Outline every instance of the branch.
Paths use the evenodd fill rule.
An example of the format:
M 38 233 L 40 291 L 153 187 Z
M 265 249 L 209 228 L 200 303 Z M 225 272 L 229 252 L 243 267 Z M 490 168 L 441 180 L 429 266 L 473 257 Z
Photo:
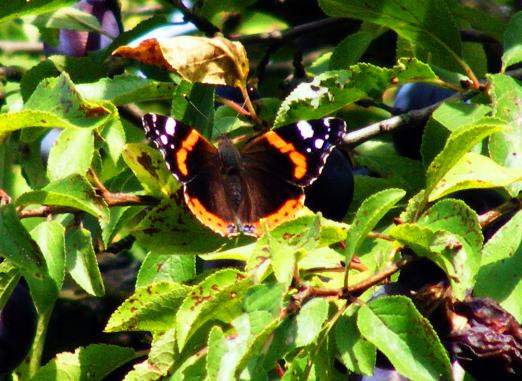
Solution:
M 182 0 L 172 0 L 170 1 L 183 15 L 185 20 L 193 23 L 200 31 L 204 32 L 207 37 L 212 37 L 221 31 L 213 24 L 205 18 L 202 17 L 191 11 L 192 10 L 184 5 Z
M 0 40 L 0 50 L 6 53 L 22 52 L 29 53 L 39 53 L 43 51 L 43 43 L 39 42 L 16 41 L 12 41 Z
M 244 44 L 271 43 L 287 41 L 308 33 L 316 32 L 325 28 L 334 27 L 338 27 L 347 23 L 347 18 L 339 18 L 333 17 L 331 18 L 327 18 L 299 25 L 295 27 L 281 31 L 277 31 L 241 36 L 229 36 L 230 39 L 239 41 Z
M 483 229 L 487 226 L 498 220 L 500 218 L 505 215 L 522 209 L 522 194 L 516 198 L 513 198 L 509 200 L 497 207 L 487 211 L 484 213 L 478 216 L 479 224 Z
M 477 91 L 474 90 L 463 93 L 458 93 L 441 101 L 420 109 L 416 109 L 369 125 L 360 129 L 346 134 L 343 140 L 343 144 L 354 146 L 361 144 L 370 139 L 384 133 L 389 133 L 393 131 L 413 125 L 413 122 L 421 120 L 430 116 L 440 105 L 449 100 L 463 100 L 468 99 L 477 94 Z

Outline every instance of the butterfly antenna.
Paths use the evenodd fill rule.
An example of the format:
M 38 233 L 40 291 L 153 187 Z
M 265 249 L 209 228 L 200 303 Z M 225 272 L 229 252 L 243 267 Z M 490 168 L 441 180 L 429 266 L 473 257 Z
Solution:
M 189 104 L 191 106 L 202 116 L 209 122 L 210 122 L 208 115 L 204 114 L 190 99 L 186 94 L 184 97 L 184 98 Z

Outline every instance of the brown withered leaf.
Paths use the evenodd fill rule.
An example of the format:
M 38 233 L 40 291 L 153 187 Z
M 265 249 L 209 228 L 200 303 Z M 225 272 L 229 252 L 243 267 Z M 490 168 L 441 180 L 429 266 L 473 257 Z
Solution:
M 249 70 L 249 64 L 246 52 L 241 43 L 228 40 L 222 37 L 209 38 L 193 36 L 180 36 L 166 39 L 149 39 L 142 41 L 137 47 L 127 46 L 120 46 L 112 54 L 135 59 L 143 63 L 158 65 L 166 70 L 176 72 L 186 80 L 190 82 L 197 82 L 216 85 L 226 85 L 240 87 L 244 86 Z

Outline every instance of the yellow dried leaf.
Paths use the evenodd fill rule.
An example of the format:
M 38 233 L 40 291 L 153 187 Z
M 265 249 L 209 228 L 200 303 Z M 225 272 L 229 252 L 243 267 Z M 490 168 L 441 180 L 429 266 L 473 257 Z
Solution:
M 191 36 L 180 36 L 166 39 L 149 39 L 142 41 L 137 47 L 125 46 L 119 47 L 112 54 L 135 59 L 143 63 L 157 65 L 169 71 L 174 71 L 188 81 L 217 85 L 225 85 L 243 87 L 247 77 L 249 69 L 248 57 L 242 44 L 219 37 L 210 38 Z

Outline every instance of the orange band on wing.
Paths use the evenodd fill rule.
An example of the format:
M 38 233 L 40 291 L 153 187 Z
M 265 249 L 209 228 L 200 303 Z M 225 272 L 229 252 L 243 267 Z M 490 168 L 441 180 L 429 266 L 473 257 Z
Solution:
M 304 206 L 304 200 L 305 196 L 301 195 L 300 197 L 288 200 L 276 211 L 269 215 L 264 217 L 270 230 L 285 222 L 292 220 L 300 209 Z M 263 229 L 260 222 L 259 221 L 250 223 L 255 229 L 255 235 L 259 236 L 263 233 Z
M 234 228 L 235 224 L 226 221 L 212 213 L 207 210 L 201 203 L 197 198 L 193 198 L 185 194 L 185 201 L 189 208 L 196 217 L 201 223 L 222 236 L 226 237 L 239 234 Z
M 301 179 L 306 175 L 307 169 L 307 164 L 306 157 L 295 149 L 294 144 L 288 143 L 283 139 L 274 131 L 268 131 L 265 135 L 269 143 L 276 148 L 282 153 L 286 154 L 289 153 L 290 159 L 295 166 L 293 175 L 297 179 Z
M 188 152 L 192 151 L 200 136 L 196 130 L 192 130 L 183 141 L 181 147 L 176 154 L 176 159 L 178 166 L 179 170 L 183 176 L 188 176 L 188 171 L 186 163 Z

